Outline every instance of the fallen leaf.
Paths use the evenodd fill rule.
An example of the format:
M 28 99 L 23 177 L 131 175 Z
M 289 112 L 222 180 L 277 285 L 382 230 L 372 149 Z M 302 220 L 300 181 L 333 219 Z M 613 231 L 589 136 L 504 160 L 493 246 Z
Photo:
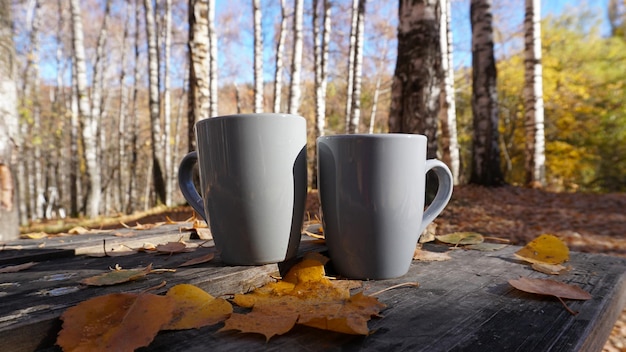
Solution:
M 115 293 L 90 299 L 66 310 L 61 316 L 63 323 L 62 330 L 58 333 L 57 343 L 65 351 L 133 351 L 140 347 L 148 346 L 162 327 L 172 319 L 175 305 L 174 300 L 170 297 L 148 294 Z
M 203 256 L 191 259 L 179 265 L 179 267 L 183 267 L 196 265 L 199 264 L 208 262 L 214 259 L 215 254 L 213 253 L 209 253 Z
M 119 237 L 132 237 L 136 235 L 134 232 L 130 231 L 128 232 L 117 232 L 113 234 L 114 236 Z
M 166 296 L 172 298 L 175 304 L 172 320 L 162 328 L 165 330 L 176 330 L 198 328 L 205 326 L 216 324 L 225 320 L 232 314 L 233 309 L 231 304 L 226 300 L 219 298 L 215 298 L 203 290 L 195 286 L 188 284 L 181 284 L 173 287 L 167 292 Z
M 169 242 L 166 244 L 160 244 L 156 246 L 156 248 L 157 252 L 162 253 L 171 254 L 175 253 L 179 253 L 183 251 L 187 248 L 186 244 L 181 242 Z
M 437 223 L 431 222 L 424 230 L 420 236 L 418 242 L 419 243 L 425 243 L 435 241 L 436 237 L 436 230 L 438 225 L 436 224 Z
M 427 251 L 420 248 L 416 248 L 414 252 L 413 258 L 414 260 L 431 262 L 434 261 L 446 261 L 452 259 L 447 252 L 437 252 Z
M 537 279 L 522 277 L 518 280 L 512 279 L 508 281 L 512 286 L 519 290 L 529 293 L 552 296 L 557 297 L 564 306 L 571 314 L 575 315 L 578 313 L 571 310 L 562 299 L 585 300 L 591 299 L 592 297 L 588 292 L 577 286 L 567 284 L 557 281 L 549 279 Z
M 152 263 L 146 267 L 142 269 L 127 270 L 125 269 L 116 269 L 106 273 L 81 280 L 82 284 L 93 286 L 108 286 L 131 281 L 136 280 L 146 275 L 151 272 L 152 268 Z
M 370 332 L 366 324 L 372 316 L 376 316 L 385 305 L 379 302 L 376 298 L 359 294 L 351 296 L 348 288 L 344 285 L 335 285 L 334 281 L 325 276 L 324 264 L 328 259 L 317 253 L 306 254 L 301 262 L 292 267 L 281 281 L 270 283 L 244 295 L 235 295 L 233 302 L 242 307 L 253 308 L 249 314 L 234 314 L 227 320 L 221 331 L 234 330 L 263 334 L 268 341 L 273 336 L 286 333 L 296 324 L 305 325 L 322 329 L 351 334 L 361 334 L 366 335 Z
M 167 223 L 164 222 L 159 222 L 151 224 L 142 224 L 138 222 L 137 221 L 135 226 L 130 226 L 124 223 L 125 222 L 120 222 L 120 224 L 126 228 L 138 230 L 144 230 L 153 229 L 161 226 Z
M 199 239 L 205 240 L 209 240 L 213 239 L 212 233 L 210 229 L 208 228 L 194 228 L 195 231 Z
M 566 244 L 556 236 L 549 234 L 542 234 L 527 244 L 527 245 L 516 252 L 515 256 L 525 261 L 532 263 L 560 264 L 569 260 L 569 250 Z
M 551 275 L 559 275 L 570 271 L 573 268 L 570 266 L 564 266 L 560 264 L 533 263 L 531 266 L 536 271 Z
M 34 262 L 23 263 L 25 264 L 6 266 L 7 267 L 0 268 L 0 273 L 12 273 L 22 271 L 34 266 L 38 263 L 35 262 Z
M 49 234 L 48 234 L 44 232 L 37 232 L 33 233 L 29 233 L 20 235 L 20 238 L 25 239 L 41 239 L 49 237 Z
M 76 235 L 85 234 L 90 232 L 90 230 L 84 227 L 80 226 L 75 226 L 77 227 L 74 227 L 69 230 L 68 229 L 68 234 Z
M 455 232 L 444 235 L 436 236 L 435 237 L 438 241 L 443 242 L 448 244 L 459 245 L 468 245 L 481 243 L 484 241 L 484 237 L 481 234 L 473 232 Z
M 508 246 L 507 244 L 488 243 L 484 242 L 483 243 L 473 244 L 464 246 L 463 248 L 468 249 L 482 251 L 495 251 L 500 250 Z

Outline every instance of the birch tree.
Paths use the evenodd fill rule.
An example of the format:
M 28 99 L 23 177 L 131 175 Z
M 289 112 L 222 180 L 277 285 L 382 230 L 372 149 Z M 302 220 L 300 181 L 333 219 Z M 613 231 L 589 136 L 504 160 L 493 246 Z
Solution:
M 82 21 L 81 9 L 79 0 L 70 0 L 70 6 L 72 17 L 72 26 L 74 57 L 74 73 L 76 76 L 76 90 L 79 115 L 82 120 L 82 134 L 86 167 L 89 180 L 87 208 L 87 215 L 91 218 L 98 217 L 101 200 L 101 175 L 97 160 L 97 150 L 98 142 L 97 138 L 98 124 L 98 120 L 91 114 L 91 110 L 88 91 Z
M 457 135 L 454 87 L 453 45 L 451 25 L 451 0 L 444 0 L 440 7 L 441 15 L 440 34 L 442 55 L 441 57 L 443 77 L 442 84 L 440 111 L 441 131 L 442 160 L 449 166 L 453 176 L 453 181 L 455 185 L 459 183 L 460 165 L 460 156 Z
M 363 49 L 365 21 L 365 6 L 366 0 L 359 0 L 358 2 L 356 28 L 355 35 L 354 57 L 353 62 L 354 62 L 352 80 L 353 78 L 350 111 L 350 120 L 348 132 L 351 133 L 358 133 L 358 129 L 360 121 L 361 107 L 361 96 L 362 74 Z
M 3 229 L 0 233 L 0 242 L 19 238 L 19 223 L 16 186 L 14 168 L 18 141 L 19 119 L 17 109 L 17 92 L 16 75 L 17 71 L 15 49 L 13 42 L 11 4 L 11 0 L 0 0 L 0 115 L 2 119 L 0 123 L 0 225 Z
M 259 113 L 263 112 L 263 97 L 264 93 L 263 84 L 263 49 L 262 24 L 261 0 L 253 0 L 254 37 L 254 105 L 253 109 L 254 113 Z
M 285 0 L 280 0 L 281 12 L 281 20 L 276 49 L 275 74 L 274 79 L 274 86 L 273 109 L 273 113 L 279 113 L 281 110 L 282 86 L 283 78 L 283 56 L 285 41 L 287 30 L 287 17 Z
M 189 151 L 196 150 L 195 139 L 194 126 L 197 121 L 209 117 L 210 97 L 210 76 L 209 72 L 210 64 L 210 49 L 208 17 L 209 11 L 209 1 L 205 0 L 190 0 L 189 5 L 189 39 L 188 43 L 189 59 L 189 78 L 188 101 L 188 129 Z
M 218 116 L 218 44 L 217 33 L 215 27 L 215 0 L 208 0 L 208 23 L 209 45 L 209 79 L 210 97 L 209 116 L 212 117 Z
M 165 0 L 164 17 L 165 26 L 164 31 L 164 73 L 164 91 L 163 95 L 164 123 L 164 147 L 165 189 L 165 204 L 172 207 L 173 186 L 174 176 L 172 173 L 172 153 L 171 130 L 171 107 L 170 84 L 170 68 L 171 46 L 171 29 L 172 23 L 171 5 L 171 0 Z
M 164 164 L 164 154 L 162 138 L 160 112 L 159 65 L 157 43 L 155 16 L 152 0 L 144 0 L 144 6 L 146 34 L 148 42 L 149 87 L 149 105 L 151 126 L 150 133 L 151 137 L 152 163 L 152 180 L 156 196 L 160 202 L 165 202 L 165 185 L 163 168 Z
M 527 184 L 537 187 L 545 186 L 545 148 L 544 125 L 544 112 L 543 95 L 541 53 L 540 0 L 526 0 L 524 25 L 525 39 L 525 81 L 524 94 L 526 138 L 525 159 L 526 180 Z
M 303 0 L 295 0 L 294 20 L 293 24 L 294 28 L 293 53 L 291 69 L 291 78 L 289 96 L 289 103 L 288 114 L 297 114 L 300 106 L 301 92 L 300 82 L 301 80 L 302 60 L 303 42 L 303 33 L 302 29 L 303 25 Z
M 440 0 L 423 0 L 419 1 L 401 0 L 399 4 L 399 13 L 397 61 L 392 84 L 391 101 L 389 120 L 389 132 L 424 134 L 428 139 L 428 158 L 436 157 L 438 141 L 437 124 L 437 119 L 439 111 L 439 97 L 441 89 L 441 59 L 440 22 Z
M 315 129 L 314 140 L 325 134 L 326 110 L 326 95 L 328 76 L 328 62 L 331 26 L 331 5 L 329 0 L 323 0 L 321 22 L 320 26 L 318 12 L 319 0 L 313 0 L 313 11 L 312 22 L 314 41 L 314 64 L 315 74 L 314 78 L 315 92 Z M 313 148 L 313 157 L 311 161 L 311 186 L 317 189 L 317 161 L 316 148 Z
M 345 132 L 349 134 L 351 121 L 351 114 L 353 94 L 354 74 L 354 63 L 356 40 L 356 31 L 358 24 L 358 14 L 359 0 L 352 0 L 351 21 L 348 56 L 347 73 L 348 74 L 346 86 L 346 95 L 345 118 Z
M 473 90 L 472 97 L 473 131 L 472 159 L 470 183 L 488 186 L 497 186 L 503 184 L 503 177 L 500 164 L 500 153 L 499 142 L 497 97 L 496 80 L 497 76 L 495 62 L 492 23 L 493 19 L 492 10 L 492 0 L 471 0 L 470 11 L 472 34 L 472 57 L 473 77 L 472 84 Z
M 126 12 L 122 42 L 121 60 L 120 58 L 121 66 L 119 79 L 120 83 L 120 94 L 118 122 L 118 133 L 119 137 L 118 144 L 119 154 L 117 158 L 118 177 L 117 182 L 117 192 L 118 202 L 122 211 L 126 210 L 129 195 L 126 191 L 129 178 L 129 173 L 130 165 L 127 159 L 126 142 L 128 133 L 127 118 L 129 105 L 128 98 L 128 88 L 126 84 L 127 70 L 126 61 L 127 55 L 127 51 L 129 47 L 130 31 L 130 23 L 132 18 L 133 10 L 132 6 L 133 2 L 129 1 L 126 4 Z

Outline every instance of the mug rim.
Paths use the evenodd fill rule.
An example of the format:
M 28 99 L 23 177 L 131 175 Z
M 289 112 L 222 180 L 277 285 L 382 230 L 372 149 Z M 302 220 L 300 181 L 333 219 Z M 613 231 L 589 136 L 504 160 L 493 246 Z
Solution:
M 195 125 L 199 125 L 224 120 L 246 119 L 257 118 L 299 118 L 306 121 L 304 117 L 299 115 L 284 113 L 278 113 L 265 112 L 261 113 L 247 113 L 235 114 L 223 115 L 205 118 L 200 120 L 195 123 Z
M 420 139 L 427 140 L 426 136 L 422 134 L 400 133 L 376 133 L 372 134 L 360 133 L 355 134 L 345 134 L 327 135 L 318 137 L 317 140 L 330 140 L 353 139 Z

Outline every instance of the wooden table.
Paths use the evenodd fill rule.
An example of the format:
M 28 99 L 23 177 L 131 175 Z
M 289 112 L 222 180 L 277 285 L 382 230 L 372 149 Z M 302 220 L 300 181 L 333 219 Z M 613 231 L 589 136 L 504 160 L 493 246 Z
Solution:
M 456 250 L 451 252 L 452 260 L 441 262 L 413 262 L 408 274 L 398 279 L 362 282 L 366 294 L 400 283 L 414 281 L 420 282 L 420 288 L 402 288 L 386 291 L 377 297 L 388 306 L 381 314 L 385 317 L 371 319 L 369 326 L 373 333 L 368 336 L 353 336 L 300 327 L 267 343 L 261 335 L 217 331 L 224 323 L 200 329 L 160 333 L 145 351 L 255 351 L 260 350 L 283 351 L 326 351 L 353 350 L 376 351 L 600 351 L 626 301 L 626 259 L 595 254 L 571 253 L 572 272 L 553 279 L 577 285 L 591 293 L 593 298 L 587 301 L 567 301 L 568 305 L 580 314 L 573 316 L 554 298 L 528 294 L 512 288 L 506 281 L 523 276 L 544 278 L 548 275 L 537 273 L 514 258 L 512 253 L 519 248 L 510 246 L 495 252 Z M 133 238 L 116 237 L 111 234 L 77 236 L 38 240 L 22 240 L 6 244 L 0 254 L 0 267 L 34 260 L 40 263 L 26 271 L 0 274 L 0 351 L 59 351 L 60 347 L 54 345 L 61 323 L 58 318 L 65 309 L 89 298 L 115 292 L 139 292 L 167 280 L 167 285 L 161 292 L 178 283 L 190 283 L 198 286 L 215 296 L 246 292 L 271 280 L 270 274 L 278 272 L 278 265 L 247 267 L 223 266 L 217 258 L 211 262 L 166 273 L 149 275 L 138 281 L 107 287 L 84 287 L 79 284 L 80 280 L 100 273 L 118 264 L 124 268 L 134 268 L 152 263 L 155 268 L 173 268 L 203 252 L 215 251 L 213 247 L 170 256 L 142 253 L 121 257 L 89 257 L 81 253 L 101 250 L 104 238 L 109 249 L 115 242 L 137 247 L 148 241 L 155 244 L 182 239 L 195 244 L 203 241 L 190 239 L 189 233 L 181 233 L 179 225 L 167 225 L 155 229 L 138 232 Z M 304 237 L 300 252 L 312 250 L 323 251 L 323 247 Z

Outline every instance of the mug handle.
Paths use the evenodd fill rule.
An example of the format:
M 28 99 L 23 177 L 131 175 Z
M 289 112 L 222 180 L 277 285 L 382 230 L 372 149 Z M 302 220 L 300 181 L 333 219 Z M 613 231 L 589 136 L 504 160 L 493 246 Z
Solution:
M 182 160 L 179 167 L 178 176 L 179 187 L 184 197 L 187 201 L 202 218 L 207 222 L 203 201 L 193 182 L 193 168 L 197 162 L 198 158 L 196 151 L 192 151 L 185 156 Z
M 425 172 L 432 170 L 435 172 L 439 183 L 436 195 L 431 204 L 425 209 L 423 216 L 421 226 L 419 232 L 420 236 L 424 230 L 443 210 L 448 203 L 451 197 L 453 188 L 453 178 L 451 172 L 445 163 L 439 160 L 433 159 L 428 159 L 425 164 Z

